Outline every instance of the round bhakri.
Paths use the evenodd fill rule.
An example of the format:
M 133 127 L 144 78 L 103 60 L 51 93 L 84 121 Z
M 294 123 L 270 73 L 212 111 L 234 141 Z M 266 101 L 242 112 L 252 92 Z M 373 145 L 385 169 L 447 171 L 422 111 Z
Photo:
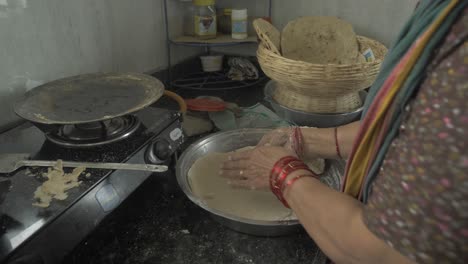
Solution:
M 359 46 L 356 35 L 351 24 L 336 17 L 316 16 L 318 17 L 302 17 L 288 23 L 286 27 L 282 30 L 281 41 L 282 55 L 287 58 L 317 64 L 351 64 L 363 62 L 365 61 L 364 57 L 359 53 Z

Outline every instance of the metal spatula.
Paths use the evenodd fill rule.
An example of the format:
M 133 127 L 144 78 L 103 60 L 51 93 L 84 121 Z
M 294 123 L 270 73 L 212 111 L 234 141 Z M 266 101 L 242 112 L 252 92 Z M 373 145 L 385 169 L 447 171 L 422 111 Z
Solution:
M 63 167 L 72 167 L 70 168 L 83 167 L 97 169 L 125 170 L 136 170 L 141 171 L 160 172 L 164 172 L 168 170 L 167 166 L 160 165 L 140 164 L 112 163 L 104 163 L 82 162 L 77 162 L 63 161 Z M 0 154 L 0 173 L 8 173 L 13 172 L 18 169 L 25 166 L 30 166 L 51 167 L 56 165 L 56 161 L 29 160 L 29 154 Z

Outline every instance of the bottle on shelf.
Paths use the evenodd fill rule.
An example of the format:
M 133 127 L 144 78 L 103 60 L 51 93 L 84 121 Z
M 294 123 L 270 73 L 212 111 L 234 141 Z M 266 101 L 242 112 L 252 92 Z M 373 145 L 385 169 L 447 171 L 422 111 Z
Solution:
M 246 39 L 248 36 L 247 29 L 248 17 L 247 13 L 247 9 L 232 9 L 231 14 L 232 34 L 232 38 L 235 39 Z
M 232 9 L 228 8 L 223 8 L 219 10 L 218 23 L 218 31 L 223 34 L 227 35 L 231 35 L 232 31 L 231 17 Z
M 194 8 L 194 32 L 196 37 L 200 39 L 211 39 L 216 38 L 217 30 L 217 20 L 216 22 L 217 17 L 215 5 L 215 0 L 193 0 Z

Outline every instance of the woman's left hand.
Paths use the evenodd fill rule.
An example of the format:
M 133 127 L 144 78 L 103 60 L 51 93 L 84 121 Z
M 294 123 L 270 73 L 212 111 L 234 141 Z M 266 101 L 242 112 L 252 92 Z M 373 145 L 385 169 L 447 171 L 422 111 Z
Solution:
M 288 156 L 292 156 L 296 157 L 296 154 L 291 150 L 280 147 L 256 147 L 255 149 L 239 152 L 233 152 L 229 154 L 229 160 L 224 163 L 220 172 L 221 176 L 230 179 L 229 184 L 235 187 L 247 188 L 254 190 L 258 189 L 265 190 L 270 190 L 270 174 L 275 164 L 282 158 Z

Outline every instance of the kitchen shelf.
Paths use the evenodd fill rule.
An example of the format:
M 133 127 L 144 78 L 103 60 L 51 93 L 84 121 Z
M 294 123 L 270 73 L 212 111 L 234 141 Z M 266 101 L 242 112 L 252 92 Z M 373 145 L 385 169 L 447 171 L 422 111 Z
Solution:
M 172 39 L 171 42 L 176 45 L 192 46 L 199 47 L 212 46 L 210 47 L 223 46 L 229 46 L 242 44 L 257 43 L 257 36 L 250 36 L 245 39 L 240 40 L 234 39 L 229 35 L 218 35 L 216 38 L 203 40 L 192 36 L 182 36 Z
M 200 90 L 227 90 L 247 88 L 258 84 L 265 80 L 265 75 L 261 74 L 258 79 L 254 80 L 246 80 L 242 81 L 232 80 L 228 78 L 226 72 L 199 72 L 188 74 L 182 78 L 176 80 L 171 83 L 173 87 L 181 89 Z
M 168 83 L 173 85 L 173 86 L 185 89 L 198 89 L 202 90 L 206 88 L 207 90 L 222 89 L 232 89 L 248 87 L 262 81 L 262 77 L 258 80 L 241 82 L 229 80 L 226 76 L 221 73 L 205 74 L 207 73 L 198 73 L 188 74 L 177 80 L 173 80 L 172 71 L 172 52 L 171 45 L 180 46 L 201 47 L 205 49 L 205 54 L 210 54 L 211 48 L 214 47 L 231 46 L 249 44 L 254 44 L 258 42 L 256 34 L 253 34 L 245 39 L 240 40 L 232 39 L 231 35 L 221 34 L 213 39 L 203 40 L 190 36 L 181 36 L 173 38 L 170 37 L 168 15 L 168 0 L 163 0 L 165 25 L 168 68 Z M 267 15 L 271 19 L 272 11 L 272 0 L 263 0 L 266 2 L 268 11 Z M 189 83 L 193 81 L 193 85 Z

